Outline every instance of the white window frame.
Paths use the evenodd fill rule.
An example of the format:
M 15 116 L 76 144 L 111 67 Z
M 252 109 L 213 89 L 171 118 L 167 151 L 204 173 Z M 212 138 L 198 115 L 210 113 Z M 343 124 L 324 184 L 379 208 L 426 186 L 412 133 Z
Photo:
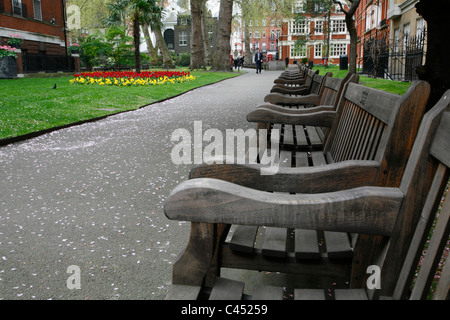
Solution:
M 299 35 L 304 35 L 309 34 L 310 28 L 310 22 L 309 20 L 305 20 L 297 22 L 298 21 L 292 20 L 291 19 L 289 27 L 290 33 L 291 34 L 296 35 L 301 34 Z
M 307 47 L 306 45 L 302 46 L 297 49 L 294 44 L 292 45 L 290 45 L 290 57 L 293 58 L 302 58 L 307 57 Z
M 317 58 L 322 58 L 323 54 L 323 45 L 320 43 L 316 43 L 314 46 L 314 57 Z
M 314 23 L 315 34 L 323 34 L 323 28 L 324 24 L 323 22 L 325 21 L 321 20 L 315 20 Z
M 347 48 L 348 44 L 346 43 L 333 43 L 331 44 L 330 57 L 338 57 L 341 55 L 347 55 Z
M 331 21 L 331 32 L 335 34 L 343 34 L 347 33 L 347 28 L 346 24 L 345 19 L 334 19 L 332 20 Z
M 425 22 L 423 18 L 421 17 L 416 20 L 416 35 L 418 35 L 423 32 L 423 31 L 425 27 Z
M 23 9 L 22 0 L 11 0 L 12 9 L 13 13 L 19 15 L 23 16 Z M 14 10 L 15 8 L 19 8 L 20 9 L 20 13 L 16 13 Z
M 179 34 L 179 45 L 180 47 L 185 46 L 187 46 L 187 32 L 185 31 L 180 31 Z
M 37 20 L 42 21 L 42 5 L 41 0 L 33 0 L 33 7 L 34 19 Z

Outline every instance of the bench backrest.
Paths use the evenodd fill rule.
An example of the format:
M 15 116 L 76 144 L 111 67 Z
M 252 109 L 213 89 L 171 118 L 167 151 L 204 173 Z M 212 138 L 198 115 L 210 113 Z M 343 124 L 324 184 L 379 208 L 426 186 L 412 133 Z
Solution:
M 317 73 L 313 76 L 310 88 L 310 94 L 315 94 L 319 95 L 324 87 L 325 82 L 327 78 L 331 78 L 333 73 L 329 72 L 324 75 L 321 75 Z
M 324 152 L 328 163 L 339 162 L 349 160 L 374 160 L 382 164 L 377 179 L 377 185 L 398 186 L 411 149 L 422 117 L 424 113 L 430 90 L 429 84 L 423 81 L 415 81 L 403 96 L 367 87 L 354 83 L 349 83 L 340 99 L 336 118 L 324 146 Z
M 359 75 L 352 73 L 348 73 L 344 78 L 335 78 L 330 76 L 326 78 L 320 94 L 321 96 L 319 105 L 324 106 L 333 106 L 337 107 L 338 101 L 338 97 L 339 98 L 347 81 L 358 83 L 359 79 Z
M 449 183 L 450 151 L 450 90 L 448 90 L 436 105 L 425 114 L 399 188 L 405 196 L 394 226 L 393 232 L 385 253 L 383 262 L 378 264 L 382 266 L 381 279 L 381 289 L 377 293 L 394 297 L 396 299 L 425 299 L 427 295 L 444 248 L 449 238 L 450 225 L 449 221 L 450 211 L 450 202 L 447 196 L 442 198 Z M 450 275 L 448 262 L 442 273 L 438 284 L 437 293 L 439 300 L 448 298 Z M 425 256 L 423 258 L 424 247 L 433 224 L 433 233 L 428 245 Z M 410 287 L 419 264 L 420 270 L 411 293 Z
M 314 76 L 319 73 L 319 70 L 315 70 L 309 69 L 306 72 L 306 79 L 304 85 L 306 87 L 311 87 L 313 80 Z

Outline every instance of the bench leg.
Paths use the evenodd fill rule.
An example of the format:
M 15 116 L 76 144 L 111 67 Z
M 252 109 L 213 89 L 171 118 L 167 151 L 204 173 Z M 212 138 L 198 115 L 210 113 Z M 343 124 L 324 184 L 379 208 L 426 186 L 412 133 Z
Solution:
M 199 286 L 203 285 L 205 278 L 208 272 L 208 282 L 213 281 L 218 272 L 219 268 L 217 261 L 219 258 L 219 254 L 217 248 L 226 228 L 222 225 L 205 223 L 191 223 L 190 239 L 186 248 L 177 259 L 173 266 L 172 284 L 196 285 Z

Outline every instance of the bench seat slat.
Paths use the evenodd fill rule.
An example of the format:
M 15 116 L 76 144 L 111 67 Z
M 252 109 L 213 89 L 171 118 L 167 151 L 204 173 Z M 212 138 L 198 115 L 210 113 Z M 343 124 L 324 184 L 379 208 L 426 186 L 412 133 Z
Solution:
M 256 285 L 253 292 L 252 297 L 253 300 L 283 300 L 283 288 L 281 287 L 270 286 L 260 285 Z
M 241 300 L 243 295 L 244 283 L 242 282 L 218 277 L 216 281 L 210 295 L 209 300 Z
M 196 300 L 199 296 L 201 290 L 201 286 L 179 285 L 172 285 L 169 289 L 168 293 L 166 297 L 166 300 Z
M 367 293 L 365 289 L 335 289 L 334 292 L 335 300 L 368 300 L 368 298 Z
M 230 242 L 230 250 L 237 251 L 249 254 L 253 252 L 255 240 L 257 234 L 258 228 L 257 226 L 245 226 L 237 225 L 232 235 Z
M 325 242 L 327 249 L 328 257 L 331 259 L 340 259 L 351 258 L 353 255 L 353 251 L 347 233 L 326 231 L 324 234 Z
M 317 231 L 312 230 L 295 229 L 295 255 L 297 259 L 320 259 L 321 257 L 319 245 L 319 240 L 317 235 Z
M 287 254 L 287 228 L 282 228 L 268 227 L 265 231 L 264 241 L 262 247 L 262 254 L 265 256 L 284 258 Z
M 294 292 L 294 299 L 297 300 L 325 300 L 325 294 L 323 289 L 295 289 Z

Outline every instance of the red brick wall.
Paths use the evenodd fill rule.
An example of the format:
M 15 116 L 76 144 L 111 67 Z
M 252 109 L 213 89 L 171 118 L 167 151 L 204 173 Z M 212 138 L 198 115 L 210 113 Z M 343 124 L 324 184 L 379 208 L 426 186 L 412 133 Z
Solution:
M 65 43 L 63 5 L 62 0 L 41 0 L 42 20 L 34 20 L 34 13 L 33 0 L 22 0 L 23 8 L 23 16 L 13 14 L 12 0 L 0 0 L 0 23 L 0 27 L 17 30 L 20 35 L 20 31 L 29 32 L 40 35 L 46 35 L 56 37 Z M 56 43 L 42 42 L 32 41 L 26 38 L 22 43 L 21 48 L 24 52 L 33 53 L 44 52 L 51 55 L 66 55 L 66 48 Z M 6 44 L 8 37 L 4 37 L 0 39 L 0 44 Z M 50 23 L 53 18 L 55 23 Z
M 64 27 L 63 6 L 61 0 L 41 0 L 42 12 L 42 22 L 34 19 L 33 0 L 22 0 L 22 3 L 26 9 L 24 11 L 25 17 L 12 14 L 12 4 L 11 0 L 0 0 L 0 2 L 3 2 L 4 12 L 0 13 L 0 27 L 2 27 L 24 31 L 33 32 L 48 35 L 56 36 L 63 40 L 64 40 Z M 55 19 L 55 23 L 51 25 L 50 21 L 53 17 Z

